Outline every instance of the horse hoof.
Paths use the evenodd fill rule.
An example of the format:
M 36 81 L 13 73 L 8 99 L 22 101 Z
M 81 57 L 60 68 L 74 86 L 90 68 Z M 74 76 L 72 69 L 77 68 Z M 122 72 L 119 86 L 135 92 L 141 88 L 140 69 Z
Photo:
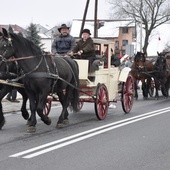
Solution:
M 5 120 L 3 120 L 0 124 L 0 130 L 1 130 L 5 123 Z
M 28 120 L 29 116 L 29 114 L 27 113 L 23 113 L 22 116 L 25 120 Z
M 64 126 L 64 124 L 62 123 L 57 123 L 56 128 L 63 128 Z
M 64 125 L 68 125 L 69 124 L 69 120 L 68 119 L 64 119 L 63 122 Z
M 49 117 L 48 119 L 45 123 L 48 125 L 51 125 L 51 119 Z
M 27 130 L 28 133 L 35 133 L 36 131 L 36 127 L 34 126 L 29 126 Z
M 46 125 L 50 125 L 51 124 L 51 120 L 48 116 L 46 120 L 41 119 Z

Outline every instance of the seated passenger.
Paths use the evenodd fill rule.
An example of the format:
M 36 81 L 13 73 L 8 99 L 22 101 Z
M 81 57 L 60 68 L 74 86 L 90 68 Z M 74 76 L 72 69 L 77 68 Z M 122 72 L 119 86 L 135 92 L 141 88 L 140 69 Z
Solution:
M 92 64 L 95 59 L 96 59 L 95 54 L 95 49 L 93 41 L 91 37 L 90 36 L 91 34 L 89 29 L 84 29 L 82 32 L 82 38 L 78 41 L 76 46 L 73 49 L 72 53 L 77 53 L 77 56 L 75 58 L 81 59 L 85 59 L 89 60 L 89 71 L 90 73 L 93 69 L 92 68 Z
M 111 65 L 115 66 L 116 67 L 120 66 L 121 62 L 120 64 L 120 60 L 114 53 L 113 55 L 113 50 L 111 48 L 111 54 L 112 52 L 111 59 Z
M 111 58 L 111 65 L 115 66 L 116 67 L 120 66 L 120 60 L 116 55 L 112 55 Z

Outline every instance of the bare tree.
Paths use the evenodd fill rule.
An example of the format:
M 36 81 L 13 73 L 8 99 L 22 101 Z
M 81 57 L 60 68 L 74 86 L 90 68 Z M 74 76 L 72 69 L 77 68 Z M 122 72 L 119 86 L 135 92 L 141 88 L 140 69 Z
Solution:
M 121 19 L 124 18 L 131 18 L 136 24 L 141 25 L 142 23 L 142 26 L 145 32 L 145 35 L 143 48 L 143 52 L 147 53 L 147 49 L 149 42 L 149 38 L 151 34 L 152 31 L 157 27 L 169 21 L 170 21 L 170 0 L 108 0 L 109 2 L 113 7 L 113 11 L 114 17 Z
M 170 42 L 167 42 L 165 46 L 165 50 L 170 52 Z

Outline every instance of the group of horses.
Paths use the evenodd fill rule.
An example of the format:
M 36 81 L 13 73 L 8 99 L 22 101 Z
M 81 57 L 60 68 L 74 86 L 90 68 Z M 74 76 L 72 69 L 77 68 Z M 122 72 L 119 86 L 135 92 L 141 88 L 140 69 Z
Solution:
M 148 100 L 149 94 L 152 98 L 154 93 L 155 93 L 155 99 L 158 99 L 159 97 L 159 90 L 161 90 L 163 96 L 167 98 L 169 95 L 170 75 L 170 58 L 168 57 L 168 53 L 163 52 L 159 53 L 157 51 L 158 56 L 152 59 L 147 58 L 147 57 L 144 53 L 140 52 L 136 52 L 138 53 L 134 56 L 134 61 L 131 68 L 131 75 L 133 76 L 134 80 L 134 84 L 135 92 L 134 96 L 137 100 L 138 98 L 138 91 L 137 93 L 138 87 L 138 83 L 140 80 L 142 84 L 142 88 L 143 98 Z

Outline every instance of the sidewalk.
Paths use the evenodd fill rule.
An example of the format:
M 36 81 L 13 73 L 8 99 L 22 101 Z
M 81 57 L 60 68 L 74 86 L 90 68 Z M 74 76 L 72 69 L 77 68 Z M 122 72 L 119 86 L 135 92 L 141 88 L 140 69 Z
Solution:
M 4 99 L 2 101 L 3 112 L 6 113 L 14 113 L 20 111 L 22 103 L 22 97 L 19 92 L 18 94 L 17 92 L 17 100 L 21 101 L 19 103 L 11 102 L 6 99 L 6 97 L 4 97 Z M 52 102 L 52 106 L 55 106 L 60 104 L 57 102 Z M 27 108 L 29 111 L 29 100 L 27 103 Z
M 18 94 L 17 92 L 17 100 L 21 101 L 19 103 L 11 102 L 6 99 L 6 97 L 4 97 L 4 99 L 2 101 L 3 112 L 6 113 L 13 113 L 19 111 L 20 111 L 22 103 L 22 97 L 19 92 Z M 27 108 L 29 108 L 29 103 L 27 103 Z

